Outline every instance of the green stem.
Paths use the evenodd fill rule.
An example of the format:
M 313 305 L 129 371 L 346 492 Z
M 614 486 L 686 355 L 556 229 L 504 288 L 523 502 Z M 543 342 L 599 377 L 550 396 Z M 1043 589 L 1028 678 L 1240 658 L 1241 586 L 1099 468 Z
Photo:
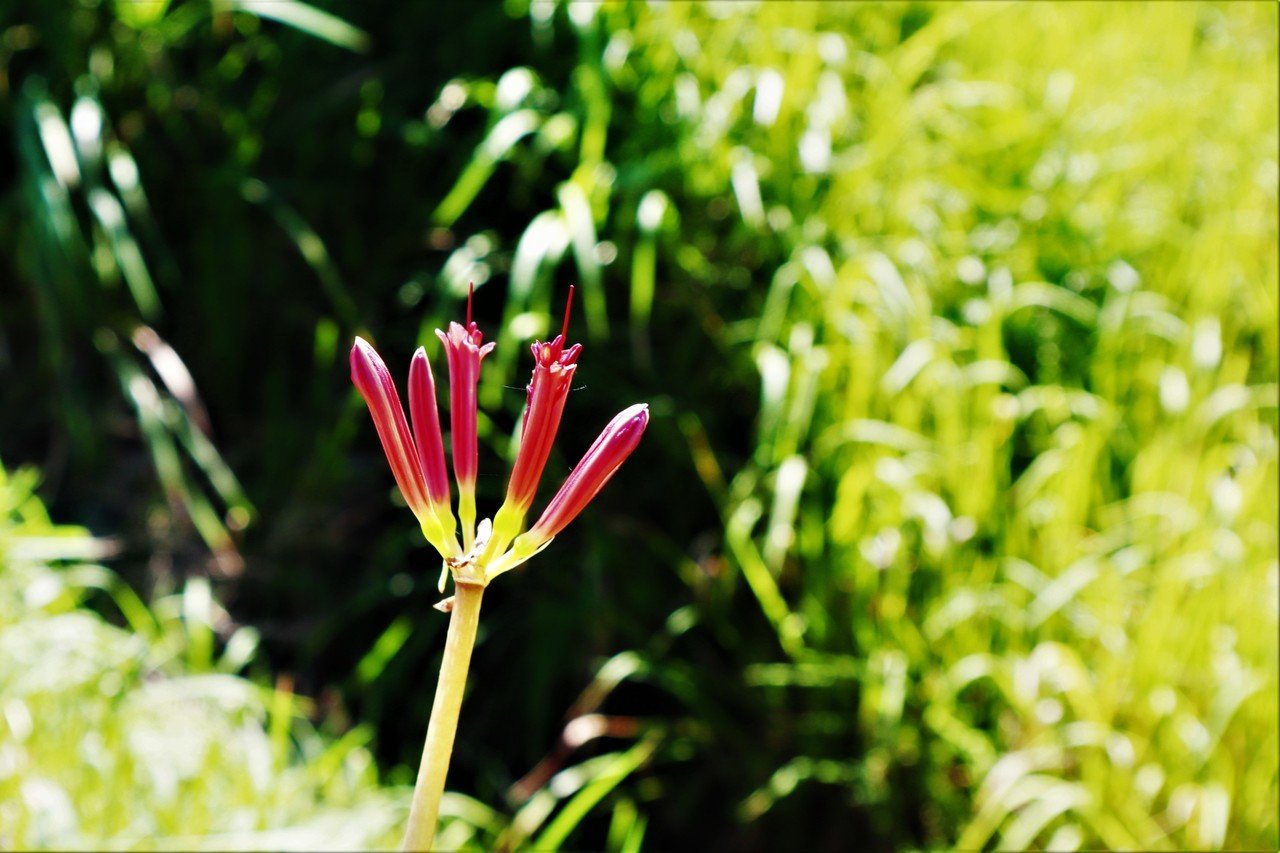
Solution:
M 467 677 L 470 659 L 475 640 L 484 588 L 478 584 L 456 584 L 453 605 L 442 663 L 402 850 L 429 850 L 433 842 Z
M 463 538 L 463 552 L 470 552 L 475 541 L 476 523 L 476 508 L 474 490 L 474 485 L 469 490 L 459 485 L 459 520 L 462 528 Z

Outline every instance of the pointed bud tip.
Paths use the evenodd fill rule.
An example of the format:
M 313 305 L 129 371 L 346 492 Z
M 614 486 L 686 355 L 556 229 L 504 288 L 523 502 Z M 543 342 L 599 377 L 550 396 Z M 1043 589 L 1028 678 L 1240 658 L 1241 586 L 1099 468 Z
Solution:
M 648 403 L 637 403 L 619 412 L 606 428 L 601 437 L 608 437 L 608 441 L 617 448 L 622 448 L 623 459 L 637 445 L 649 422 Z
M 647 423 L 649 416 L 649 403 L 637 403 L 623 410 L 622 415 L 629 419 L 633 419 L 638 418 Z
M 358 336 L 354 340 L 349 359 L 352 380 L 359 387 L 371 377 L 377 375 L 381 360 L 376 351 L 366 340 Z

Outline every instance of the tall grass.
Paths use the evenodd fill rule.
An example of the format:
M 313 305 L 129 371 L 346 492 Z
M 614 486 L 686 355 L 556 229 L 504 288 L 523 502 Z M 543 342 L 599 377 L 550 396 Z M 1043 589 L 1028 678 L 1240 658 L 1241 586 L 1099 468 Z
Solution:
M 214 641 L 230 617 L 211 597 L 209 583 L 198 578 L 149 606 L 98 561 L 118 549 L 118 543 L 89 536 L 83 529 L 53 524 L 32 491 L 38 480 L 30 469 L 0 475 L 0 844 L 11 849 L 175 849 L 354 848 L 393 844 L 407 810 L 407 792 L 379 790 L 366 727 L 356 727 L 342 737 L 323 736 L 306 721 L 316 710 L 282 681 L 273 690 L 240 675 L 255 659 L 259 634 L 250 626 L 235 626 L 225 644 Z M 112 612 L 110 622 L 88 607 L 92 603 Z
M 359 29 L 320 15 L 261 20 L 261 3 L 217 13 L 196 2 L 118 23 L 107 6 L 79 15 L 112 35 L 113 74 L 90 61 L 98 36 L 50 41 L 43 85 L 23 67 L 25 29 L 4 41 L 20 184 L 0 212 L 24 239 L 7 245 L 39 322 L 40 377 L 57 390 L 50 464 L 149 482 L 131 460 L 142 449 L 163 486 L 121 501 L 69 480 L 75 506 L 122 505 L 182 571 L 210 552 L 215 594 L 261 624 L 275 663 L 341 686 L 355 713 L 376 726 L 388 781 L 405 781 L 431 694 L 422 679 L 444 638 L 419 550 L 382 504 L 377 451 L 345 393 L 339 341 L 370 325 L 389 354 L 425 340 L 474 279 L 479 314 L 500 341 L 481 391 L 496 420 L 480 429 L 499 452 L 520 406 L 521 340 L 544 331 L 556 287 L 581 283 L 588 359 L 575 407 L 607 415 L 619 400 L 652 398 L 654 419 L 637 471 L 624 472 L 590 528 L 565 535 L 572 572 L 531 572 L 493 594 L 456 761 L 460 817 L 441 837 L 463 845 L 842 849 L 868 837 L 880 848 L 1275 848 L 1278 786 L 1277 343 L 1277 18 L 1274 6 L 1242 4 L 514 4 L 511 24 L 412 4 L 393 13 L 336 4 Z M 35 406 L 6 412 L 21 435 L 43 434 Z M 499 478 L 482 473 L 480 501 L 498 497 Z M 19 353 L 30 330 L 5 322 Z
M 611 146 L 618 177 L 584 158 L 571 179 L 600 204 L 594 228 L 633 237 L 631 318 L 643 322 L 654 302 L 695 284 L 705 287 L 725 323 L 720 342 L 754 359 L 761 382 L 752 456 L 725 485 L 711 449 L 689 438 L 710 493 L 720 498 L 726 553 L 737 571 L 693 589 L 708 619 L 726 585 L 754 599 L 777 644 L 772 651 L 718 628 L 762 714 L 753 765 L 772 768 L 739 804 L 738 819 L 767 826 L 772 843 L 828 842 L 865 824 L 881 839 L 943 846 L 1203 848 L 1268 847 L 1277 841 L 1276 228 L 1276 14 L 1262 7 L 951 6 L 886 8 L 677 6 L 568 12 L 588 45 L 608 37 L 599 68 L 580 68 L 576 89 L 589 122 L 598 73 L 614 82 L 640 127 L 673 126 L 667 143 L 631 136 Z M 682 218 L 655 266 L 651 207 L 671 201 Z M 572 233 L 575 213 L 560 190 L 561 219 Z M 729 733 L 708 731 L 704 749 L 725 746 Z M 819 806 L 825 820 L 797 826 L 798 816 Z
M 756 669 L 760 691 L 784 710 L 789 692 L 839 689 L 836 677 L 806 674 L 844 669 L 860 690 L 857 712 L 865 753 L 842 756 L 841 733 L 800 735 L 790 741 L 798 754 L 743 804 L 760 815 L 801 784 L 846 786 L 860 802 L 883 802 L 881 832 L 904 815 L 895 780 L 910 779 L 926 838 L 963 847 L 1262 848 L 1276 843 L 1276 285 L 1274 16 L 1261 10 L 1042 7 L 1002 10 L 942 9 L 893 52 L 862 67 L 867 98 L 844 104 L 842 87 L 829 88 L 832 148 L 846 158 L 817 207 L 831 234 L 798 241 L 792 262 L 773 278 L 769 301 L 783 319 L 756 347 L 764 384 L 760 445 L 773 451 L 739 475 L 739 499 L 726 509 L 745 575 L 793 661 Z M 782 71 L 812 125 L 825 86 Z M 957 798 L 967 802 L 949 829 L 946 813 Z M 992 51 L 995 32 L 1019 35 Z

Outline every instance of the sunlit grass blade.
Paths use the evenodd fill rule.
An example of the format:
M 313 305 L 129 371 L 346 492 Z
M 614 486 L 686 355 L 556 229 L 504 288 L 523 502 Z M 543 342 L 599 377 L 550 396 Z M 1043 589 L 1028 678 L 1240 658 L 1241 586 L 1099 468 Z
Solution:
M 295 28 L 336 46 L 363 53 L 369 48 L 370 38 L 368 34 L 339 17 L 298 0 L 216 0 L 215 7 L 225 4 L 230 7 L 266 19 L 271 19 Z
M 568 839 L 591 808 L 646 761 L 658 746 L 659 740 L 657 736 L 649 736 L 624 752 L 592 760 L 593 771 L 586 783 L 567 803 L 533 843 L 534 850 L 558 850 Z M 583 772 L 575 767 L 562 773 Z
M 538 129 L 542 122 L 541 115 L 530 109 L 520 109 L 501 117 L 493 126 L 449 192 L 436 208 L 431 217 L 432 221 L 440 227 L 450 227 L 467 209 L 489 180 L 499 162 L 508 157 L 516 145 L 524 138 Z
M 651 361 L 650 324 L 656 287 L 656 267 L 658 238 L 669 215 L 670 205 L 668 197 L 659 190 L 650 190 L 641 199 L 636 212 L 637 240 L 632 252 L 630 316 L 633 349 L 639 362 L 647 365 Z
M 557 196 L 570 237 L 570 243 L 582 282 L 584 312 L 586 316 L 588 334 L 594 339 L 608 339 L 609 329 L 602 271 L 596 255 L 597 233 L 589 199 L 585 190 L 576 179 L 562 183 L 557 190 Z

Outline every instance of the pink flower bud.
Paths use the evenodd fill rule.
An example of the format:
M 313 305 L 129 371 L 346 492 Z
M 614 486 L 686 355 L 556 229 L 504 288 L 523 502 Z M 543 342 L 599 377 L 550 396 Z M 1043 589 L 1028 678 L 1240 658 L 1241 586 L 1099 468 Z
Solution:
M 468 323 L 467 327 L 451 321 L 447 334 L 438 328 L 435 332 L 445 345 L 450 381 L 450 410 L 452 457 L 453 468 L 460 490 L 473 491 L 478 467 L 477 416 L 477 388 L 480 372 L 481 360 L 495 347 L 494 343 L 482 344 L 483 336 L 474 322 Z
M 408 505 L 419 519 L 425 518 L 428 509 L 428 494 L 416 447 L 410 432 L 397 391 L 384 362 L 370 344 L 357 336 L 350 354 L 351 379 L 367 404 L 387 458 L 398 486 Z
M 541 476 L 552 448 L 576 368 L 576 361 L 582 348 L 580 343 L 564 349 L 574 289 L 570 285 L 561 334 L 549 342 L 535 341 L 530 347 L 536 362 L 527 392 L 527 403 L 521 430 L 520 444 L 508 484 L 506 502 L 521 517 L 527 512 L 534 499 Z
M 531 348 L 536 359 L 532 379 L 527 389 L 528 397 L 521 433 L 520 444 L 507 489 L 506 499 L 522 513 L 527 511 L 534 499 L 541 476 L 552 448 L 576 368 L 575 361 L 582 347 L 579 343 L 564 351 L 562 335 L 549 342 L 535 342 Z
M 494 348 L 494 343 L 482 344 L 483 337 L 476 324 L 471 321 L 471 294 L 469 291 L 466 327 L 451 321 L 447 334 L 437 328 L 436 333 L 445 345 L 450 377 L 450 404 L 452 463 L 459 494 L 458 516 L 462 529 L 464 550 L 470 550 L 474 544 L 476 529 L 475 484 L 478 467 L 477 417 L 477 389 L 482 358 Z
M 597 494 L 636 447 L 647 425 L 649 417 L 647 404 L 636 404 L 619 413 L 606 427 L 571 473 L 537 522 L 526 536 L 534 543 L 549 541 L 576 517 Z
M 433 376 L 425 348 L 419 347 L 412 358 L 409 377 L 409 403 L 410 415 L 420 466 L 424 476 L 427 496 L 434 504 L 448 507 L 450 503 L 450 492 Z

